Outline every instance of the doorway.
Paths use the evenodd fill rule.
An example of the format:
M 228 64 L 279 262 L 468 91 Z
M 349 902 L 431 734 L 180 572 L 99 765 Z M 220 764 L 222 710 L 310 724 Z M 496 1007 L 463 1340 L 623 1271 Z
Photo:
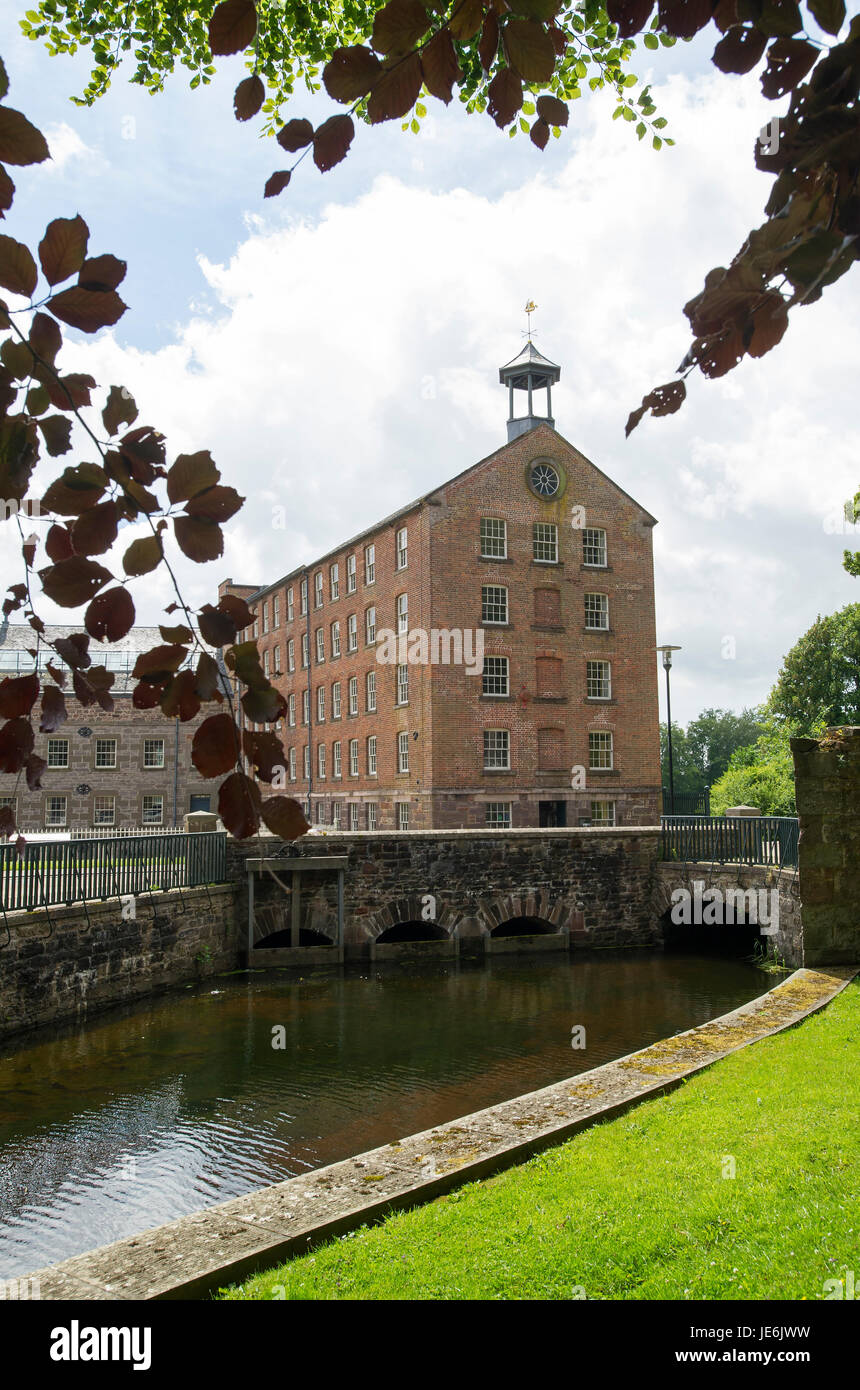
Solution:
M 541 800 L 539 804 L 539 827 L 544 828 L 566 827 L 566 800 Z

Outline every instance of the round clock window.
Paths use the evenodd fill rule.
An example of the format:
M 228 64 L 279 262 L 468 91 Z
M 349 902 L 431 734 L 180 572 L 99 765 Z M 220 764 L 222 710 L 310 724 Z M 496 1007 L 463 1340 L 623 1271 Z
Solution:
M 559 475 L 555 468 L 547 462 L 539 461 L 532 465 L 529 477 L 530 486 L 535 493 L 542 497 L 552 497 L 559 491 L 560 483 Z

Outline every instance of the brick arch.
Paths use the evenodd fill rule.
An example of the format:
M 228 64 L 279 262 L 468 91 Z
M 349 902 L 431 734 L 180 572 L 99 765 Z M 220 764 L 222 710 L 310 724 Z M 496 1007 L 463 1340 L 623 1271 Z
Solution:
M 367 939 L 374 941 L 386 930 L 400 923 L 410 921 L 422 921 L 422 898 L 426 895 L 420 894 L 394 900 L 376 912 L 367 914 L 363 921 Z M 454 912 L 447 906 L 440 906 L 437 895 L 437 911 L 433 922 L 449 936 L 453 936 L 460 915 Z
M 582 923 L 581 908 L 576 907 L 578 900 L 573 894 L 558 898 L 543 889 L 531 893 L 513 894 L 478 900 L 475 909 L 475 914 L 481 923 L 483 935 L 490 935 L 494 929 L 510 919 L 518 917 L 539 917 L 551 923 L 558 933 L 566 928 L 572 931 L 581 929 Z

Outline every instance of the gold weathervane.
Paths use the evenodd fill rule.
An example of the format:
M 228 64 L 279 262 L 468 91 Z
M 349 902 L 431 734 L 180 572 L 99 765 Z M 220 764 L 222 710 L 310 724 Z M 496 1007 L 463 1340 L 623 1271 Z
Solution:
M 536 311 L 537 307 L 533 300 L 528 300 L 525 306 L 525 311 L 527 315 L 528 324 L 527 335 L 529 341 L 531 341 L 531 314 Z

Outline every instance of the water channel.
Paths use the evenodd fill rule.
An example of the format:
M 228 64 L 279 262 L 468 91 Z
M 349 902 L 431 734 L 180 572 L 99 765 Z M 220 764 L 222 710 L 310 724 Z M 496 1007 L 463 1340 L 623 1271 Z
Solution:
M 279 972 L 236 974 L 103 1014 L 81 1025 L 50 1029 L 0 1046 L 0 1279 L 14 1277 L 199 1209 L 582 1072 L 730 1010 L 771 988 L 773 976 L 736 959 L 637 952 L 590 957 L 551 955 L 385 967 L 300 980 Z M 586 1027 L 586 1050 L 571 1049 L 571 1028 Z

